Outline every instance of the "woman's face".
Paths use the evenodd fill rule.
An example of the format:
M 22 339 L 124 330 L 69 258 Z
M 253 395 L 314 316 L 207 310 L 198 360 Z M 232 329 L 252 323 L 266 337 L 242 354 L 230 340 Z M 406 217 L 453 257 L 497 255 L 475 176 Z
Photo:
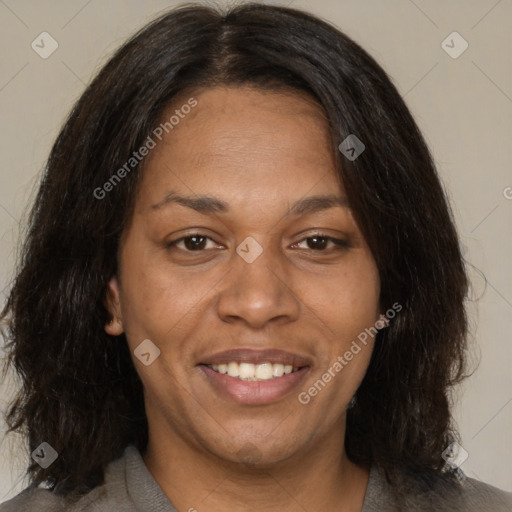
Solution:
M 106 329 L 110 334 L 125 331 L 134 362 L 144 386 L 151 443 L 163 438 L 177 440 L 226 460 L 274 463 L 314 447 L 332 435 L 342 450 L 346 408 L 366 372 L 373 347 L 372 337 L 338 372 L 334 368 L 360 333 L 378 321 L 380 284 L 375 261 L 352 215 L 336 176 L 328 125 L 321 108 L 301 93 L 279 93 L 236 87 L 205 89 L 194 95 L 197 105 L 171 129 L 148 155 L 131 223 L 126 229 L 120 249 L 121 273 L 110 282 L 110 309 L 122 323 Z M 186 97 L 166 112 L 166 120 L 190 98 Z

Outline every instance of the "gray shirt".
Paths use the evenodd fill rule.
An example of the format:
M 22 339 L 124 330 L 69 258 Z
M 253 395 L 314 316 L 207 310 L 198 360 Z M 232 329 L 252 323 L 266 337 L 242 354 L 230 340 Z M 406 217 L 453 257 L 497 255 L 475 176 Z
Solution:
M 42 488 L 28 488 L 9 501 L 0 506 L 0 512 L 167 512 L 177 511 L 147 469 L 139 452 L 134 446 L 128 446 L 122 457 L 110 463 L 106 470 L 104 483 L 91 491 L 73 504 L 64 498 Z M 420 489 L 416 484 L 404 482 L 399 489 L 392 488 L 387 482 L 382 471 L 374 466 L 371 470 L 362 512 L 428 511 L 501 512 L 512 512 L 512 493 L 507 493 L 484 483 L 468 478 L 463 480 L 461 492 L 447 496 L 438 491 Z M 194 510 L 193 503 L 188 510 Z

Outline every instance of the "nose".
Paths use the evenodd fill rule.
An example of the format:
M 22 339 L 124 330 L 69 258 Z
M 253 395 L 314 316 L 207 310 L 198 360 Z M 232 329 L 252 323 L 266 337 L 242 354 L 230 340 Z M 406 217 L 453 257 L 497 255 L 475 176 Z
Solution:
M 260 329 L 266 327 L 270 323 L 276 323 L 283 324 L 297 320 L 300 314 L 301 302 L 295 293 L 290 273 L 285 271 L 286 265 L 282 258 L 269 248 L 264 248 L 262 253 L 253 261 L 249 263 L 237 253 L 233 253 L 233 262 L 230 270 L 222 281 L 217 303 L 217 313 L 222 320 L 229 323 L 242 322 L 254 329 Z

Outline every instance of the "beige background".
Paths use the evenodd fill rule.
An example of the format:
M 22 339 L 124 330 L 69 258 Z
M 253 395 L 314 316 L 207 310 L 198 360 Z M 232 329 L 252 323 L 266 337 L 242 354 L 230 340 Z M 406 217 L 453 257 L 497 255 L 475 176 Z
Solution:
M 474 376 L 457 392 L 460 400 L 455 412 L 468 458 L 461 467 L 466 474 L 512 492 L 512 263 L 512 184 L 512 57 L 512 2 L 508 0 L 319 0 L 315 2 L 297 0 L 277 3 L 306 9 L 332 22 L 367 49 L 389 73 L 411 109 L 432 150 L 451 199 L 467 259 L 488 277 L 487 288 L 480 273 L 472 270 L 475 301 L 469 303 L 474 335 L 478 345 L 472 358 L 481 362 Z M 0 302 L 4 302 L 5 290 L 12 276 L 16 243 L 25 208 L 34 193 L 40 171 L 66 114 L 97 70 L 125 38 L 167 8 L 179 3 L 170 1 L 100 0 L 0 0 L 0 38 L 1 46 L 0 91 L 1 132 L 0 141 Z M 0 503 L 23 488 L 21 473 L 27 459 L 19 439 L 9 435 L 0 446 Z M 31 49 L 31 42 L 45 30 L 60 44 L 57 50 L 45 61 Z M 461 56 L 454 60 L 440 47 L 443 40 L 455 30 L 470 44 Z M 17 383 L 11 378 L 1 387 L 1 409 Z

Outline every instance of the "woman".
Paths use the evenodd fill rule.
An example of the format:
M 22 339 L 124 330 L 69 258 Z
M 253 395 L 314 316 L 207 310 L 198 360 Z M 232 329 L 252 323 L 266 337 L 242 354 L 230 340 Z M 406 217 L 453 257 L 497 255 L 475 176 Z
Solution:
M 23 390 L 8 412 L 11 430 L 26 429 L 31 450 L 31 487 L 3 506 L 0 510 L 289 511 L 510 510 L 511 495 L 464 476 L 457 467 L 448 393 L 465 374 L 466 318 L 463 304 L 467 281 L 451 214 L 428 150 L 408 110 L 386 74 L 365 51 L 333 27 L 305 13 L 287 8 L 248 3 L 223 13 L 208 7 L 184 6 L 151 23 L 118 51 L 80 98 L 53 147 L 35 205 L 19 271 L 1 318 L 9 321 L 10 359 L 23 381 Z

